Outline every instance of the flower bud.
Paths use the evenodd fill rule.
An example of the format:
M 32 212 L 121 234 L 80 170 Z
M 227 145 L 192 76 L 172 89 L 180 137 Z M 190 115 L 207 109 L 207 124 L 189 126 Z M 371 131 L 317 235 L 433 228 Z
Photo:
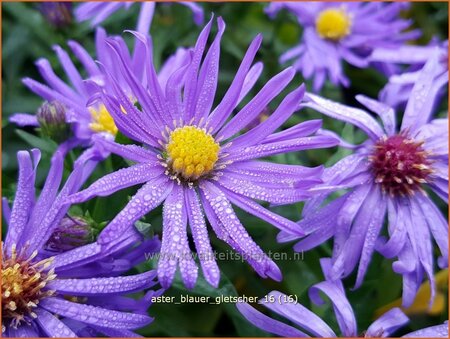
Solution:
M 37 111 L 37 119 L 41 128 L 43 135 L 47 136 L 58 142 L 66 140 L 70 131 L 69 125 L 66 122 L 66 109 L 64 105 L 56 101 L 49 102 L 45 101 Z
M 63 218 L 47 242 L 45 247 L 48 251 L 63 252 L 94 242 L 94 231 L 90 223 L 83 217 L 72 217 L 68 216 Z
M 39 5 L 39 9 L 41 13 L 50 24 L 56 28 L 60 28 L 71 24 L 73 19 L 72 14 L 72 3 L 68 2 L 44 2 Z

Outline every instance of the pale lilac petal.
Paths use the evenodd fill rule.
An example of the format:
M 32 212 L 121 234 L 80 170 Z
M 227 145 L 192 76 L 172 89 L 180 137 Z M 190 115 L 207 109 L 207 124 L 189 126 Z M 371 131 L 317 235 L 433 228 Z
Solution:
M 220 54 L 220 44 L 226 25 L 220 16 L 217 20 L 218 28 L 218 32 L 203 61 L 197 81 L 196 95 L 195 96 L 196 102 L 194 115 L 193 113 L 194 122 L 198 123 L 202 118 L 205 119 L 209 115 L 214 99 L 218 81 L 218 77 Z M 195 57 L 195 51 L 194 53 L 194 59 Z
M 277 154 L 297 151 L 309 149 L 333 147 L 339 145 L 339 140 L 329 136 L 313 136 L 311 137 L 303 137 L 295 139 L 276 142 L 247 147 L 243 149 L 237 150 L 230 155 L 227 159 L 227 161 L 241 161 L 265 157 Z
M 275 302 L 266 302 L 265 299 L 260 300 L 261 305 L 262 304 L 272 311 L 273 311 L 291 321 L 302 328 L 307 330 L 317 337 L 336 337 L 336 335 L 333 331 L 322 319 L 300 304 L 294 304 L 291 302 L 287 301 L 287 296 L 280 292 L 276 291 L 272 291 L 267 296 L 267 300 L 274 298 Z
M 28 113 L 15 113 L 9 117 L 9 121 L 19 126 L 20 127 L 24 127 L 29 126 L 38 127 L 39 125 L 36 115 L 26 114 Z
M 212 133 L 216 133 L 222 126 L 226 120 L 239 103 L 239 98 L 248 75 L 251 69 L 250 67 L 262 41 L 262 35 L 258 34 L 253 40 L 248 49 L 230 86 L 221 101 L 208 118 L 208 125 L 212 129 Z
M 42 299 L 39 305 L 49 311 L 60 315 L 66 317 L 80 321 L 84 323 L 107 327 L 115 329 L 136 329 L 144 326 L 151 322 L 151 318 L 145 315 L 128 313 L 87 305 L 76 303 L 57 298 Z
M 384 314 L 374 322 L 370 325 L 366 332 L 365 337 L 389 337 L 398 329 L 409 322 L 409 318 L 398 308 L 393 308 Z
M 149 271 L 138 275 L 100 278 L 82 279 L 56 279 L 47 284 L 48 288 L 57 291 L 62 294 L 71 295 L 87 296 L 92 295 L 108 295 L 130 293 L 136 292 L 150 287 L 154 285 L 153 278 L 155 278 L 155 271 Z
M 395 111 L 390 107 L 382 103 L 375 100 L 369 98 L 363 95 L 357 95 L 356 98 L 359 102 L 368 108 L 373 112 L 378 114 L 381 118 L 383 122 L 383 126 L 388 136 L 395 134 L 396 126 Z
M 137 27 L 137 31 L 143 34 L 148 34 L 150 28 L 154 13 L 155 5 L 157 5 L 153 2 L 148 1 L 142 3 L 141 6 Z
M 263 122 L 256 127 L 245 133 L 235 138 L 232 142 L 233 148 L 238 148 L 244 145 L 247 146 L 258 144 L 278 128 L 291 116 L 293 112 L 297 110 L 299 104 L 302 99 L 305 92 L 304 84 L 302 86 L 288 94 L 273 113 Z
M 408 129 L 412 131 L 417 129 L 428 121 L 430 117 L 437 92 L 433 84 L 438 71 L 439 63 L 438 56 L 436 55 L 427 61 L 420 74 L 414 86 L 407 104 L 403 118 L 401 129 L 402 130 Z
M 204 19 L 203 7 L 198 4 L 193 2 L 178 2 L 181 4 L 191 9 L 193 15 L 194 21 L 197 25 L 201 25 L 203 23 Z
M 19 175 L 16 193 L 11 213 L 8 230 L 5 241 L 5 247 L 8 253 L 10 253 L 12 244 L 18 244 L 21 239 L 29 218 L 29 213 L 32 209 L 35 201 L 35 190 L 34 186 L 37 166 L 40 159 L 40 150 L 34 149 L 30 153 L 26 151 L 19 151 L 17 154 L 17 158 L 19 165 Z
M 251 101 L 235 115 L 220 131 L 217 135 L 217 139 L 227 139 L 231 137 L 246 126 L 256 118 L 266 107 L 287 85 L 293 78 L 296 72 L 291 68 L 288 68 L 281 72 L 268 81 L 264 87 L 254 96 Z
M 83 67 L 87 72 L 90 77 L 100 77 L 101 73 L 97 65 L 94 60 L 86 49 L 77 42 L 69 39 L 68 44 L 74 54 L 81 63 L 82 63 Z
M 5 197 L 3 197 L 2 200 L 2 208 L 3 216 L 6 222 L 8 227 L 9 227 L 11 213 L 11 209 L 10 208 L 8 199 Z
M 186 208 L 188 215 L 190 227 L 200 263 L 206 280 L 213 286 L 217 288 L 220 280 L 220 271 L 217 265 L 210 242 L 207 228 L 204 217 L 197 194 L 194 190 L 187 189 L 189 190 L 184 190 L 185 194 Z
M 267 332 L 272 333 L 279 336 L 296 338 L 297 337 L 308 337 L 308 335 L 294 328 L 279 321 L 273 319 L 265 315 L 246 303 L 236 303 L 236 306 L 240 313 L 251 323 L 257 327 Z
M 86 189 L 72 195 L 68 197 L 67 202 L 70 203 L 78 203 L 86 201 L 96 196 L 108 196 L 122 189 L 146 182 L 159 176 L 165 172 L 158 162 L 148 162 L 146 163 L 140 163 L 127 168 L 120 169 L 99 179 Z
M 298 124 L 292 127 L 276 133 L 270 135 L 265 138 L 261 143 L 270 143 L 277 142 L 285 140 L 292 139 L 309 135 L 319 131 L 319 130 L 322 125 L 322 120 L 317 119 L 315 120 L 309 120 Z M 335 138 L 337 136 L 331 135 Z
M 398 255 L 407 240 L 407 234 L 406 229 L 404 223 L 406 218 L 403 216 L 404 210 L 398 207 L 398 205 L 395 200 L 388 199 L 388 214 L 389 240 L 385 243 L 381 245 L 377 245 L 377 249 L 381 254 L 387 258 L 392 258 Z
M 164 199 L 169 195 L 173 187 L 173 182 L 169 181 L 167 176 L 163 175 L 147 182 L 144 186 L 142 186 L 125 207 L 102 231 L 98 238 L 98 242 L 102 244 L 106 244 L 115 240 L 126 229 L 132 225 L 144 215 L 161 204 Z
M 378 140 L 384 133 L 377 121 L 364 111 L 359 109 L 346 106 L 320 97 L 310 93 L 306 93 L 305 97 L 308 101 L 303 105 L 314 109 L 330 117 L 350 123 L 360 128 L 373 140 Z
M 340 328 L 343 337 L 355 337 L 357 334 L 357 326 L 354 312 L 349 302 L 341 285 L 337 285 L 334 283 L 329 281 L 325 281 L 314 285 L 314 286 L 309 289 L 309 298 L 317 305 L 321 305 L 325 303 L 320 295 L 319 291 L 325 294 L 329 298 L 332 303 L 334 312 Z
M 268 276 L 276 280 L 281 280 L 281 273 L 276 265 L 251 238 L 243 226 L 238 219 L 232 207 L 225 194 L 214 185 L 208 182 L 202 184 L 201 189 L 206 199 L 219 220 L 223 225 L 231 238 L 235 241 L 248 257 L 252 259 L 258 266 L 253 268 L 263 277 Z
M 98 138 L 96 141 L 96 145 L 101 146 L 105 150 L 120 156 L 121 157 L 135 162 L 142 163 L 148 163 L 152 161 L 157 161 L 155 153 L 143 147 L 136 145 L 125 145 L 119 144 L 113 141 L 102 138 Z
M 445 321 L 444 324 L 430 327 L 411 332 L 403 336 L 403 337 L 410 338 L 448 338 L 449 327 L 448 322 L 449 321 Z
M 169 288 L 174 278 L 178 262 L 178 264 L 183 281 L 187 288 L 194 288 L 197 279 L 198 269 L 192 257 L 188 244 L 186 227 L 187 225 L 187 215 L 184 204 L 184 188 L 180 186 L 175 185 L 171 193 L 165 201 L 163 209 L 163 230 L 161 252 L 158 264 L 158 278 L 163 288 Z
M 50 313 L 39 307 L 35 312 L 37 316 L 36 320 L 39 324 L 42 329 L 47 335 L 48 337 L 61 338 L 73 338 L 78 336 L 67 326 L 56 317 Z
M 246 76 L 244 82 L 243 86 L 238 99 L 237 101 L 239 104 L 242 100 L 254 86 L 261 74 L 264 66 L 262 62 L 257 62 L 256 64 L 251 67 Z

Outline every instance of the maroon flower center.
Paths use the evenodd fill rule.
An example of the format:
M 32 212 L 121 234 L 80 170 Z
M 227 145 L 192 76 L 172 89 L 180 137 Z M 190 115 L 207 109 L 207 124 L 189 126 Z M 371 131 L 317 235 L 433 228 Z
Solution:
M 383 191 L 393 196 L 398 196 L 413 195 L 417 190 L 422 191 L 421 184 L 426 183 L 432 171 L 430 166 L 431 162 L 428 158 L 428 154 L 422 146 L 424 142 L 418 142 L 403 134 L 398 134 L 388 138 L 383 137 L 375 144 L 373 153 L 369 158 L 372 164 L 372 168 L 375 178 L 375 182 L 380 185 Z

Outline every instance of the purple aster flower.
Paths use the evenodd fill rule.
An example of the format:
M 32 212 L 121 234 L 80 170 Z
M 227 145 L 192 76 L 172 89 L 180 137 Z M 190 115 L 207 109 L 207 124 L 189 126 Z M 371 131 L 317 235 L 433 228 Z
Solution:
M 111 74 L 108 80 L 113 92 L 100 91 L 97 99 L 104 103 L 122 133 L 146 146 L 122 145 L 106 140 L 100 141 L 107 150 L 137 163 L 103 177 L 86 189 L 70 197 L 70 202 L 81 202 L 96 196 L 106 196 L 126 187 L 144 183 L 144 185 L 112 222 L 100 234 L 98 242 L 106 246 L 137 220 L 164 202 L 161 256 L 158 265 L 158 277 L 164 288 L 171 284 L 178 266 L 185 286 L 194 287 L 198 269 L 189 249 L 187 231 L 189 225 L 205 278 L 213 286 L 218 286 L 220 275 L 209 240 L 204 214 L 218 237 L 227 243 L 248 261 L 260 276 L 281 280 L 281 273 L 276 265 L 251 238 L 237 217 L 232 204 L 287 232 L 303 234 L 295 223 L 276 214 L 256 203 L 254 199 L 276 204 L 288 204 L 309 197 L 308 189 L 320 182 L 322 167 L 310 168 L 277 164 L 255 159 L 293 151 L 335 146 L 338 141 L 333 137 L 311 135 L 321 127 L 321 120 L 308 121 L 283 131 L 275 132 L 296 110 L 304 94 L 304 86 L 300 87 L 288 94 L 273 113 L 261 124 L 239 135 L 293 79 L 295 72 L 291 67 L 276 75 L 243 107 L 232 117 L 232 113 L 256 81 L 261 71 L 261 64 L 257 63 L 251 67 L 262 40 L 259 34 L 251 43 L 229 88 L 219 104 L 212 110 L 218 78 L 221 37 L 226 29 L 223 20 L 218 17 L 218 32 L 202 62 L 213 19 L 202 31 L 188 60 L 168 78 L 165 89 L 158 83 L 152 61 L 152 46 L 149 38 L 139 33 L 134 33 L 142 46 L 146 83 L 142 84 L 130 70 L 123 47 L 114 40 L 108 41 L 116 58 L 115 66 L 122 72 L 142 109 L 136 108 Z
M 381 48 L 375 49 L 369 59 L 375 62 L 386 62 L 392 64 L 399 64 L 410 65 L 410 68 L 398 75 L 394 75 L 389 78 L 389 81 L 380 93 L 379 100 L 392 107 L 402 107 L 407 101 L 411 93 L 413 87 L 420 73 L 420 71 L 425 64 L 434 54 L 438 54 L 439 62 L 439 66 L 436 71 L 436 80 L 437 84 L 441 82 L 446 83 L 448 76 L 448 41 L 438 43 L 434 42 L 428 46 L 403 46 L 395 50 Z
M 152 271 L 146 273 L 128 276 L 119 276 L 144 259 L 144 251 L 151 253 L 159 250 L 160 244 L 158 239 L 142 240 L 140 235 L 129 232 L 118 240 L 120 242 L 114 251 L 103 251 L 97 243 L 72 248 L 69 252 L 60 247 L 57 253 L 47 247 L 52 235 L 65 221 L 70 206 L 62 203 L 68 195 L 76 192 L 89 175 L 98 159 L 98 155 L 91 149 L 85 151 L 75 163 L 74 169 L 60 190 L 59 189 L 63 173 L 64 156 L 68 149 L 67 145 L 62 144 L 53 156 L 50 170 L 39 198 L 35 201 L 35 179 L 40 153 L 36 148 L 29 153 L 24 151 L 18 152 L 19 172 L 17 191 L 11 211 L 5 198 L 3 202 L 4 216 L 9 228 L 2 248 L 2 334 L 7 337 L 51 337 L 100 336 L 124 337 L 137 336 L 131 331 L 149 324 L 153 319 L 146 314 L 152 296 L 161 292 L 149 291 L 140 301 L 124 296 L 129 293 L 142 291 L 156 284 L 156 272 Z
M 264 331 L 284 337 L 335 337 L 339 336 L 346 337 L 358 337 L 362 336 L 367 338 L 380 337 L 389 337 L 400 328 L 410 321 L 408 317 L 398 308 L 393 308 L 374 321 L 362 334 L 358 332 L 356 319 L 352 308 L 345 294 L 345 290 L 341 281 L 326 280 L 312 286 L 309 291 L 309 296 L 314 304 L 322 306 L 325 302 L 319 293 L 323 293 L 331 301 L 339 329 L 338 334 L 324 321 L 317 315 L 300 304 L 295 303 L 291 297 L 277 291 L 272 291 L 258 302 L 271 311 L 288 320 L 297 327 L 291 326 L 267 316 L 246 303 L 236 303 L 237 308 L 248 321 Z M 405 335 L 404 337 L 448 337 L 448 321 L 443 324 L 423 329 Z M 323 268 L 329 263 L 323 259 L 321 263 Z M 329 269 L 325 268 L 324 273 Z
M 92 144 L 94 135 L 110 139 L 114 139 L 118 131 L 114 121 L 104 105 L 100 104 L 90 105 L 89 100 L 95 93 L 96 88 L 93 84 L 100 86 L 105 86 L 105 77 L 101 69 L 85 49 L 79 43 L 69 40 L 68 44 L 71 50 L 83 67 L 83 71 L 87 73 L 88 78 L 84 79 L 71 60 L 68 53 L 59 46 L 53 47 L 70 83 L 66 83 L 56 75 L 47 59 L 39 59 L 36 63 L 37 68 L 45 82 L 44 84 L 29 78 L 23 79 L 24 84 L 31 90 L 52 105 L 57 107 L 55 117 L 51 114 L 46 115 L 49 125 L 53 128 L 51 122 L 64 120 L 72 127 L 74 147 L 78 145 L 88 146 Z M 114 72 L 114 65 L 105 40 L 107 36 L 105 31 L 101 28 L 97 28 L 96 35 L 96 54 L 99 61 L 103 66 L 110 68 L 118 80 L 121 87 L 126 91 L 128 95 L 132 96 L 126 83 L 119 73 Z M 167 80 L 167 75 L 172 70 L 177 68 L 187 56 L 186 49 L 180 48 L 175 55 L 171 56 L 162 66 L 159 79 L 163 86 Z M 38 126 L 45 127 L 38 116 L 22 113 L 17 113 L 10 117 L 10 121 L 21 126 Z M 132 56 L 127 56 L 130 60 L 130 68 L 143 78 L 141 54 L 136 48 Z M 119 37 L 113 37 L 118 43 L 125 46 L 125 41 Z M 57 127 L 58 131 L 65 128 Z M 52 109 L 46 109 L 51 113 Z
M 432 293 L 431 303 L 435 294 L 435 286 L 433 274 L 433 239 L 442 254 L 438 261 L 439 267 L 448 267 L 448 226 L 445 218 L 424 190 L 428 188 L 444 201 L 448 203 L 448 118 L 431 120 L 433 103 L 442 83 L 436 83 L 434 75 L 439 66 L 436 55 L 425 66 L 413 88 L 403 116 L 402 126 L 398 129 L 394 110 L 384 104 L 360 95 L 356 97 L 358 101 L 380 117 L 382 125 L 364 110 L 345 106 L 307 93 L 305 105 L 333 118 L 355 125 L 365 132 L 369 138 L 362 144 L 354 147 L 354 154 L 344 158 L 324 173 L 325 184 L 312 190 L 326 192 L 308 202 L 304 210 L 304 219 L 299 222 L 300 227 L 310 235 L 295 245 L 295 249 L 299 251 L 311 249 L 334 236 L 333 266 L 331 272 L 334 278 L 341 278 L 349 275 L 359 263 L 355 287 L 360 287 L 375 249 L 387 258 L 398 258 L 393 264 L 394 271 L 403 275 L 403 304 L 406 308 L 412 303 L 425 273 L 430 281 Z M 320 208 L 328 193 L 349 188 L 347 193 Z M 386 217 L 388 224 L 388 241 L 380 235 Z M 279 239 L 283 241 L 294 240 L 289 234 L 281 234 Z
M 335 85 L 341 84 L 347 87 L 350 83 L 343 71 L 343 60 L 358 68 L 365 68 L 369 66 L 368 55 L 377 47 L 396 49 L 403 45 L 407 40 L 415 38 L 420 35 L 418 31 L 402 32 L 410 26 L 411 22 L 400 18 L 399 13 L 409 7 L 409 3 L 357 2 L 297 2 L 273 2 L 266 9 L 266 13 L 273 18 L 280 9 L 286 9 L 295 15 L 299 23 L 303 28 L 303 34 L 299 45 L 289 50 L 280 57 L 281 64 L 295 58 L 293 66 L 298 71 L 307 79 L 313 78 L 313 87 L 316 92 L 320 90 L 327 78 Z
M 118 10 L 124 8 L 128 10 L 135 2 L 87 2 L 79 5 L 75 10 L 75 18 L 80 22 L 90 20 L 92 26 L 97 26 Z M 150 28 L 154 13 L 156 2 L 150 1 L 144 1 L 140 4 L 141 7 L 136 30 L 144 34 L 148 33 Z M 176 2 L 190 8 L 192 10 L 194 22 L 198 25 L 203 24 L 204 18 L 203 10 L 201 6 L 192 2 Z

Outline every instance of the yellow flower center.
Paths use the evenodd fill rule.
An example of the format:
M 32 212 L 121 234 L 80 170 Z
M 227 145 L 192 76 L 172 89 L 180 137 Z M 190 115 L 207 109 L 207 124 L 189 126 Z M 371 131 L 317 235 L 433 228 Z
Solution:
M 2 317 L 11 321 L 10 325 L 16 328 L 23 321 L 27 321 L 26 316 L 37 317 L 33 310 L 41 299 L 53 295 L 55 291 L 44 291 L 42 290 L 49 281 L 53 280 L 56 276 L 52 270 L 46 271 L 52 261 L 52 257 L 38 262 L 31 262 L 37 256 L 37 251 L 27 258 L 25 249 L 18 253 L 14 245 L 10 257 L 6 253 L 2 253 L 1 283 L 2 299 Z
M 118 130 L 112 117 L 104 105 L 100 105 L 97 109 L 91 108 L 90 107 L 90 111 L 92 116 L 92 122 L 90 125 L 91 130 L 95 132 L 107 132 L 114 136 L 117 134 Z
M 185 179 L 191 181 L 207 174 L 212 171 L 218 159 L 218 155 L 220 150 L 220 145 L 215 141 L 213 137 L 204 130 L 194 126 L 186 126 L 178 128 L 171 132 L 166 148 L 168 159 L 167 163 L 172 172 L 181 176 Z
M 316 20 L 316 30 L 320 37 L 336 41 L 340 40 L 349 34 L 351 25 L 351 19 L 347 13 L 342 9 L 327 9 L 320 13 Z

